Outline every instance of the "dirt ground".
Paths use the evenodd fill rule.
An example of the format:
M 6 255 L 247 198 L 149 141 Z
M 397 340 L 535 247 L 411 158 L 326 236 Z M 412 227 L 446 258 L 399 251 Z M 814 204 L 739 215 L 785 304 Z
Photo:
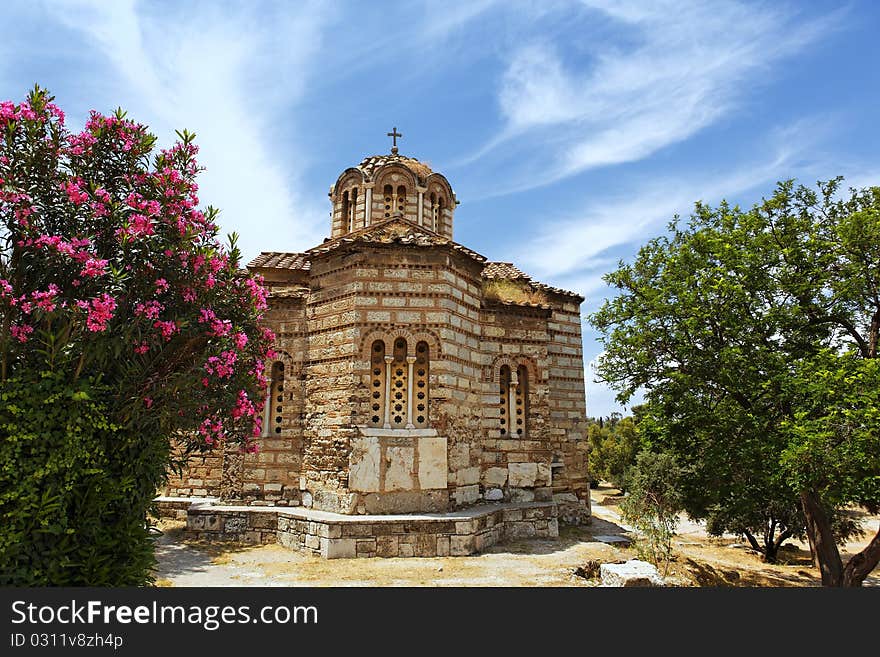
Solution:
M 244 546 L 182 541 L 182 522 L 161 522 L 162 535 L 157 538 L 157 586 L 479 586 L 599 586 L 598 579 L 584 577 L 582 569 L 590 561 L 615 562 L 637 557 L 635 548 L 624 543 L 606 543 L 607 537 L 630 538 L 629 528 L 621 521 L 614 499 L 618 491 L 603 485 L 592 491 L 593 523 L 585 526 L 561 528 L 559 539 L 523 540 L 496 545 L 481 554 L 468 557 L 344 559 L 327 560 L 293 551 L 278 545 Z M 675 555 L 665 579 L 670 586 L 747 586 L 754 587 L 819 586 L 819 571 L 811 566 L 808 546 L 792 540 L 783 548 L 781 564 L 766 564 L 736 536 L 708 537 L 701 525 L 682 518 L 674 544 Z M 879 528 L 880 516 L 867 516 L 862 519 L 866 536 L 843 547 L 844 558 L 859 550 Z M 866 582 L 866 586 L 880 586 L 880 566 Z

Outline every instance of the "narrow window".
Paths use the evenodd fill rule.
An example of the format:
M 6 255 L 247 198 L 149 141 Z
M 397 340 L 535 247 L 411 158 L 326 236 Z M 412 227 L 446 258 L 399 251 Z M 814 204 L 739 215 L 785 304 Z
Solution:
M 275 434 L 281 434 L 284 415 L 284 407 L 283 403 L 284 397 L 284 364 L 281 362 L 275 362 L 272 366 L 271 370 L 269 387 L 266 406 L 264 413 L 264 426 L 263 435 L 268 436 Z
M 386 368 L 385 357 L 385 346 L 383 341 L 378 340 L 373 342 L 371 349 L 371 362 L 370 409 L 371 409 L 369 426 L 376 427 L 383 427 L 385 402 L 385 372 Z
M 516 389 L 515 402 L 515 431 L 518 436 L 522 436 L 527 435 L 528 405 L 528 390 L 529 386 L 528 375 L 528 368 L 524 365 L 520 365 L 517 370 L 518 377 L 518 384 Z
M 499 377 L 499 413 L 500 435 L 505 437 L 508 433 L 509 427 L 509 398 L 511 371 L 509 365 L 503 365 L 500 370 Z
M 398 186 L 397 190 L 396 199 L 396 210 L 405 215 L 406 206 L 407 192 L 405 186 Z
M 352 189 L 351 194 L 350 212 L 348 217 L 349 227 L 349 232 L 353 232 L 355 225 L 355 220 L 357 212 L 358 190 L 356 187 Z
M 435 217 L 435 232 L 440 232 L 442 229 L 443 219 L 444 205 L 444 199 L 442 196 L 438 196 L 437 203 L 437 211 Z
M 431 222 L 432 230 L 437 231 L 438 217 L 438 210 L 437 195 L 432 192 L 430 196 L 431 208 Z
M 407 376 L 408 372 L 407 353 L 407 342 L 402 338 L 398 338 L 395 342 L 393 348 L 393 360 L 390 373 L 391 381 L 391 407 L 390 420 L 391 428 L 405 428 L 408 421 L 407 414 Z
M 342 210 L 341 214 L 343 225 L 348 225 L 348 230 L 351 231 L 350 216 L 351 212 L 350 211 L 349 192 L 345 191 L 342 196 Z
M 414 370 L 415 390 L 415 400 L 414 419 L 413 423 L 416 428 L 428 428 L 428 422 L 429 367 L 430 357 L 429 348 L 427 342 L 421 341 L 416 345 L 416 357 Z
M 391 185 L 384 185 L 384 216 L 387 218 L 391 216 L 392 205 L 394 200 L 393 197 L 393 189 Z

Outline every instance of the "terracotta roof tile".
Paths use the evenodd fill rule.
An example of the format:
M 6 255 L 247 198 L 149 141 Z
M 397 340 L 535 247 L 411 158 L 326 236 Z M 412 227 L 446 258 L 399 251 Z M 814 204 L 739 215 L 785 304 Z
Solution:
M 248 268 L 268 268 L 309 271 L 310 267 L 310 263 L 306 254 L 300 253 L 278 252 L 263 252 L 247 265 Z
M 517 268 L 512 263 L 504 262 L 487 262 L 482 273 L 483 278 L 490 279 L 519 280 L 531 281 L 530 277 Z
M 480 262 L 485 262 L 486 258 L 480 254 L 449 239 L 441 236 L 429 230 L 424 229 L 406 219 L 399 217 L 393 217 L 355 232 L 325 242 L 309 250 L 308 254 L 317 254 L 326 253 L 350 244 L 361 243 L 386 244 L 395 244 L 415 246 L 445 246 L 462 253 Z
M 394 163 L 402 164 L 414 172 L 422 180 L 432 173 L 432 169 L 426 164 L 414 158 L 403 156 L 399 154 L 387 154 L 383 155 L 375 155 L 364 158 L 357 166 L 368 178 L 372 178 L 376 171 L 387 164 Z

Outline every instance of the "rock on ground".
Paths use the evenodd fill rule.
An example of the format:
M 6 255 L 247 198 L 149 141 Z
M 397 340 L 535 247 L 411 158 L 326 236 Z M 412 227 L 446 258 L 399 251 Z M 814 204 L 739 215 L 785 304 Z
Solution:
M 640 560 L 630 560 L 621 564 L 601 564 L 600 571 L 602 586 L 613 587 L 628 587 L 663 586 L 664 582 L 662 578 L 654 565 Z

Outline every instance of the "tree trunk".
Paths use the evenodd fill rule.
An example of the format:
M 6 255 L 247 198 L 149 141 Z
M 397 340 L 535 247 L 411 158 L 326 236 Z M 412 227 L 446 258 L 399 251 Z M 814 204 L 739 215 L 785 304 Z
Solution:
M 860 587 L 865 579 L 877 565 L 880 560 L 880 529 L 867 546 L 863 550 L 852 557 L 845 566 L 843 573 L 843 586 L 847 586 Z
M 806 521 L 807 530 L 813 550 L 819 565 L 823 586 L 844 586 L 843 566 L 831 527 L 830 521 L 821 506 L 818 495 L 813 491 L 805 491 L 799 494 Z

